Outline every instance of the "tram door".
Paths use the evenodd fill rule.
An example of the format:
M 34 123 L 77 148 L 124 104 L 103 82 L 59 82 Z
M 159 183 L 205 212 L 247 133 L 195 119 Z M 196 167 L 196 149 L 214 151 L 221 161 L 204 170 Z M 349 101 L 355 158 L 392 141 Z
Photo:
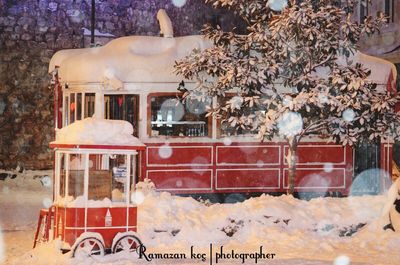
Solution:
M 105 116 L 104 114 L 105 119 L 120 120 L 125 120 L 131 123 L 134 131 L 133 134 L 136 137 L 138 137 L 139 127 L 138 128 L 139 108 L 139 96 L 137 95 L 115 94 L 117 95 L 105 95 L 104 98 L 105 106 L 104 111 L 105 109 Z

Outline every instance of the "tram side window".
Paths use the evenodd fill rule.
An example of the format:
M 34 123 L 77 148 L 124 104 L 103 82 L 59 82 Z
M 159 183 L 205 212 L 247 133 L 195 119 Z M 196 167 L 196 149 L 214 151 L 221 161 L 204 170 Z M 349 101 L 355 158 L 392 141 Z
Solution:
M 84 179 L 85 157 L 81 154 L 72 154 L 68 155 L 63 155 L 61 159 L 61 166 L 60 197 L 68 197 L 71 201 L 79 196 L 83 196 L 84 188 L 83 189 Z
M 124 120 L 130 122 L 133 126 L 134 131 L 133 135 L 136 136 L 138 135 L 138 95 L 129 95 L 119 94 L 117 95 L 104 95 L 104 102 L 105 104 L 104 109 L 105 111 L 104 116 L 106 119 L 119 120 Z
M 93 93 L 85 93 L 84 100 L 84 118 L 91 117 L 93 116 L 95 109 L 95 94 Z
M 84 93 L 86 94 L 78 93 L 70 93 L 65 95 L 64 100 L 64 126 L 72 123 L 77 120 L 81 120 L 83 116 L 83 118 L 91 117 L 94 113 L 95 99 L 95 93 Z M 84 107 L 84 113 L 81 112 Z
M 151 122 L 149 126 L 150 130 L 150 135 L 154 137 L 159 136 L 202 137 L 211 136 L 211 126 L 209 126 L 211 118 L 206 117 L 206 106 L 211 104 L 211 100 L 204 102 L 195 99 L 187 100 L 183 102 L 175 95 L 149 95 L 149 101 L 151 110 L 148 112 L 150 116 L 147 121 Z

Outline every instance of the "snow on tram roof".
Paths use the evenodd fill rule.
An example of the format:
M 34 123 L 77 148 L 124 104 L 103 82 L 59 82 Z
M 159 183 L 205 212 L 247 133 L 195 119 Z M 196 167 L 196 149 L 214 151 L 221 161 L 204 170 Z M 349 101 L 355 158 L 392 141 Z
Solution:
M 104 82 L 105 80 L 115 78 L 123 83 L 128 82 L 180 82 L 183 78 L 176 76 L 173 72 L 173 67 L 175 62 L 187 55 L 195 48 L 200 49 L 204 49 L 211 46 L 211 42 L 207 41 L 203 36 L 195 35 L 173 38 L 142 36 L 131 36 L 118 38 L 113 40 L 101 47 L 78 49 L 63 50 L 56 53 L 52 58 L 49 65 L 49 72 L 53 71 L 56 66 L 60 67 L 58 74 L 62 82 L 81 83 L 91 83 Z
M 176 37 L 168 38 L 162 37 L 140 36 L 131 36 L 114 39 L 104 46 L 91 48 L 62 50 L 56 53 L 52 58 L 49 65 L 49 72 L 53 71 L 56 66 L 60 67 L 58 72 L 62 83 L 98 83 L 109 84 L 116 89 L 123 88 L 123 83 L 148 82 L 179 82 L 183 79 L 174 73 L 174 62 L 189 54 L 194 48 L 205 49 L 212 46 L 210 41 L 199 35 L 191 35 L 193 36 Z M 347 60 L 356 63 L 361 63 L 367 68 L 371 70 L 370 80 L 379 84 L 387 84 L 389 80 L 394 81 L 397 76 L 397 72 L 395 66 L 390 62 L 383 59 L 367 55 L 360 52 L 357 52 Z M 339 63 L 346 64 L 346 59 L 339 57 Z
M 121 120 L 108 120 L 97 118 L 86 118 L 86 119 L 75 122 L 61 129 L 57 130 L 56 135 L 56 141 L 49 143 L 52 145 L 87 145 L 92 146 L 96 145 L 101 146 L 121 146 L 144 147 L 145 145 L 137 138 L 133 136 L 133 127 L 129 122 Z

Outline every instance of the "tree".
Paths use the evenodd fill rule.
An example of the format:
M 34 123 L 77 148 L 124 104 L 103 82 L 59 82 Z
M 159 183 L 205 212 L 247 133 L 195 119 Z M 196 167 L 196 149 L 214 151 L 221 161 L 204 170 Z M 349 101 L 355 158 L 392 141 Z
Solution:
M 227 7 L 242 17 L 248 25 L 246 34 L 241 35 L 234 32 L 224 32 L 218 27 L 205 26 L 202 33 L 215 44 L 210 48 L 201 51 L 195 50 L 175 65 L 176 72 L 187 79 L 197 80 L 198 84 L 194 91 L 187 93 L 185 97 L 198 96 L 200 91 L 201 98 L 212 96 L 223 99 L 228 91 L 236 95 L 225 103 L 209 109 L 208 115 L 215 115 L 233 127 L 257 132 L 259 140 L 270 139 L 276 136 L 284 137 L 289 146 L 289 153 L 286 159 L 289 167 L 289 186 L 288 193 L 293 193 L 296 172 L 297 146 L 304 136 L 317 135 L 345 145 L 352 145 L 361 139 L 376 141 L 391 134 L 400 120 L 393 109 L 399 98 L 367 78 L 371 71 L 352 60 L 357 48 L 356 44 L 362 35 L 375 33 L 386 19 L 381 16 L 376 18 L 366 17 L 362 25 L 351 20 L 353 1 L 342 7 L 331 0 L 318 1 L 306 0 L 300 2 L 292 0 L 282 11 L 274 11 L 273 0 L 205 0 L 215 7 Z

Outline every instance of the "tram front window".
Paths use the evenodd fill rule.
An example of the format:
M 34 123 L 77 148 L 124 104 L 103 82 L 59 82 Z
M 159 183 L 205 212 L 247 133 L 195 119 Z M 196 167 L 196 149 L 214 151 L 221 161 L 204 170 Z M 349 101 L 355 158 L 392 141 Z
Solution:
M 119 154 L 99 154 L 97 155 L 89 155 L 89 187 L 88 200 L 102 200 L 105 198 L 109 198 L 113 202 L 125 202 L 127 189 L 127 156 Z

